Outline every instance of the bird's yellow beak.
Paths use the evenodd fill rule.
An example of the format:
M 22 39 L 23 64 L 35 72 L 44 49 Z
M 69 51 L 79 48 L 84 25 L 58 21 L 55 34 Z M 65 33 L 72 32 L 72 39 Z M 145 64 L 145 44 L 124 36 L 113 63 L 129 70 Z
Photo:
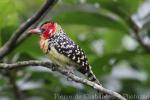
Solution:
M 41 32 L 40 28 L 34 28 L 36 29 L 32 29 L 27 32 L 31 33 L 36 34 L 41 34 Z

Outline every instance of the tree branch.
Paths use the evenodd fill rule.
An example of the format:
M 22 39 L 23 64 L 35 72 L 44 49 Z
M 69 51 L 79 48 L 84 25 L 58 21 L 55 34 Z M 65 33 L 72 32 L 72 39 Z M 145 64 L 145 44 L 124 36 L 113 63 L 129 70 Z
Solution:
M 24 32 L 33 24 L 42 17 L 45 12 L 54 5 L 57 0 L 46 0 L 45 4 L 38 10 L 40 11 L 36 11 L 38 12 L 34 14 L 36 15 L 34 15 L 30 18 L 17 29 L 16 31 L 5 44 L 1 49 L 0 47 L 0 60 L 15 48 L 17 39 L 24 33 L 22 32 Z
M 16 81 L 12 72 L 12 69 L 10 72 L 9 70 L 6 74 L 9 79 L 9 83 L 11 86 L 12 93 L 14 94 L 14 98 L 17 100 L 24 100 L 21 92 L 19 89 L 19 88 L 16 83 Z
M 66 70 L 62 70 L 61 68 L 53 66 L 53 64 L 47 61 L 41 61 L 32 60 L 28 61 L 24 61 L 18 62 L 12 64 L 0 63 L 0 69 L 7 69 L 18 68 L 28 66 L 41 66 L 46 67 L 50 69 L 52 69 L 54 67 L 56 71 L 70 78 L 76 82 L 78 82 L 89 86 L 95 89 L 96 90 L 102 91 L 101 92 L 117 98 L 119 100 L 126 100 L 125 98 L 118 93 L 115 92 L 107 89 L 97 84 L 86 79 L 81 78 L 71 73 L 67 73 L 69 72 Z
M 130 27 L 131 25 L 133 32 L 135 36 L 135 38 L 138 42 L 144 49 L 146 52 L 150 53 L 150 46 L 145 44 L 143 40 L 140 35 L 140 30 L 141 30 L 132 19 L 130 16 L 129 21 L 130 25 L 131 23 Z

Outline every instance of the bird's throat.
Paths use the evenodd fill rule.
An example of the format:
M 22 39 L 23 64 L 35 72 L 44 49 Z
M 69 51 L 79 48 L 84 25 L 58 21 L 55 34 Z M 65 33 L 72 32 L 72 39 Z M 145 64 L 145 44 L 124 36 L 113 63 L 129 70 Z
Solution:
M 47 53 L 48 51 L 48 39 L 46 39 L 43 37 L 41 37 L 40 43 L 40 47 L 44 53 Z

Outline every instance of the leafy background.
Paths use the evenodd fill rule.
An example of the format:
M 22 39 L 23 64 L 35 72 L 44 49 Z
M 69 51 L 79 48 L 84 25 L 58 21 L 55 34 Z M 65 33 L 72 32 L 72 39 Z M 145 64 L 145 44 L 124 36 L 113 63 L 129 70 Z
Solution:
M 41 23 L 47 20 L 51 20 L 59 23 L 63 28 L 70 38 L 74 40 L 85 51 L 94 72 L 103 85 L 105 87 L 112 90 L 120 93 L 127 97 L 130 100 L 150 100 L 150 58 L 149 53 L 144 50 L 139 44 L 134 37 L 133 27 L 129 21 L 129 18 L 132 18 L 139 27 L 143 27 L 142 31 L 140 32 L 140 36 L 142 36 L 146 44 L 150 44 L 149 36 L 150 36 L 149 32 L 150 12 L 150 0 L 60 0 L 53 9 L 52 11 L 47 14 L 41 22 Z M 52 72 L 51 70 L 37 66 L 38 67 L 30 67 L 17 69 L 10 72 L 11 73 L 20 92 L 25 100 L 55 100 L 64 99 L 59 96 L 66 96 L 65 100 L 71 100 L 66 97 L 72 96 L 70 98 L 76 100 L 75 96 L 80 95 L 83 100 L 89 100 L 91 95 L 95 94 L 94 90 L 88 87 L 81 84 L 69 81 L 63 76 L 56 72 Z M 2 46 L 9 38 L 12 34 L 19 26 L 22 23 L 32 16 L 36 10 L 40 7 L 44 0 L 0 0 L 0 46 Z M 46 56 L 41 52 L 38 45 L 39 37 L 33 35 L 28 38 L 11 53 L 4 59 L 8 62 L 13 62 L 33 59 L 48 60 Z M 5 71 L 2 70 L 0 73 L 0 100 L 11 100 L 15 99 L 14 92 L 10 82 L 9 74 Z M 97 99 L 95 98 L 91 98 L 92 99 Z

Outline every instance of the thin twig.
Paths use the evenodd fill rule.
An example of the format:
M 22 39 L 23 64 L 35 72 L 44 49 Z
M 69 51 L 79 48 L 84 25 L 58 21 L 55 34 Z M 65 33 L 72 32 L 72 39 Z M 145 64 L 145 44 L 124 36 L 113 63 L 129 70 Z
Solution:
M 34 15 L 30 18 L 17 29 L 15 33 L 14 31 L 14 33 L 10 38 L 5 44 L 1 49 L 0 47 L 0 60 L 9 53 L 15 48 L 15 45 L 17 40 L 20 36 L 24 32 L 33 24 L 42 17 L 45 12 L 54 5 L 57 0 L 46 0 L 45 4 L 37 11 L 38 12 L 34 14 L 36 15 Z
M 126 100 L 125 98 L 118 93 L 115 92 L 105 88 L 97 84 L 86 79 L 81 78 L 77 76 L 72 73 L 68 73 L 68 71 L 64 70 L 60 69 L 62 68 L 56 67 L 55 66 L 55 71 L 56 71 L 70 78 L 76 82 L 78 82 L 89 86 L 97 90 L 101 91 L 101 92 L 109 95 L 113 97 L 115 97 L 119 100 Z M 18 68 L 26 66 L 41 66 L 46 67 L 52 69 L 54 67 L 53 64 L 47 61 L 41 61 L 32 60 L 28 61 L 23 61 L 11 64 L 1 63 L 0 64 L 0 69 L 7 69 Z

